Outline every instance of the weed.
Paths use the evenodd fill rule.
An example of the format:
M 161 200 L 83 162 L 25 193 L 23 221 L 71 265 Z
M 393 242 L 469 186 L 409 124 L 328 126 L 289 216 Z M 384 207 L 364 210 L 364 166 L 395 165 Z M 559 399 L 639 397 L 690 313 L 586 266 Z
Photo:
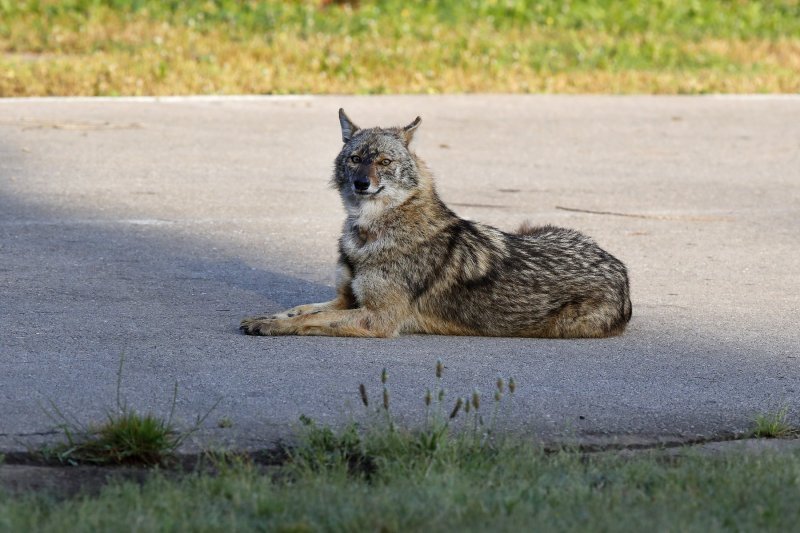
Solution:
M 506 445 L 494 431 L 499 421 L 498 414 L 504 401 L 505 380 L 498 378 L 490 424 L 485 424 L 481 408 L 481 394 L 476 390 L 468 397 L 457 396 L 450 406 L 443 384 L 444 364 L 438 360 L 435 367 L 435 383 L 433 390 L 427 388 L 423 396 L 425 419 L 421 428 L 410 429 L 396 425 L 392 412 L 389 391 L 389 374 L 385 368 L 381 373 L 381 403 L 371 406 L 367 387 L 362 383 L 357 389 L 366 413 L 366 421 L 362 426 L 352 422 L 340 430 L 317 426 L 308 416 L 301 416 L 300 444 L 291 452 L 293 466 L 303 472 L 312 471 L 342 472 L 372 479 L 375 475 L 392 470 L 407 461 L 426 464 L 433 470 L 466 458 L 492 454 Z M 509 405 L 513 392 L 514 384 L 509 390 Z
M 87 432 L 77 435 L 64 428 L 68 443 L 57 452 L 60 461 L 70 463 L 117 464 L 136 464 L 153 465 L 160 464 L 166 456 L 171 455 L 181 442 L 181 436 L 170 424 L 151 414 L 142 415 L 132 410 L 125 410 L 117 414 L 108 414 L 105 423 L 91 429 Z
M 311 418 L 301 414 L 301 433 L 298 445 L 289 451 L 292 464 L 301 470 L 317 472 L 323 470 L 331 470 L 342 469 L 349 473 L 368 474 L 374 469 L 373 464 L 366 454 L 365 444 L 355 424 L 349 424 L 343 429 L 337 432 L 327 427 L 319 427 Z
M 74 417 L 67 417 L 51 399 L 52 413 L 48 413 L 56 422 L 66 438 L 66 442 L 44 451 L 45 456 L 54 456 L 59 462 L 69 464 L 137 464 L 151 466 L 162 464 L 173 456 L 185 439 L 198 430 L 204 421 L 218 404 L 219 400 L 187 430 L 179 430 L 173 421 L 178 390 L 177 381 L 174 386 L 169 417 L 166 420 L 151 413 L 142 414 L 129 407 L 121 396 L 122 373 L 124 360 L 124 355 L 120 360 L 117 376 L 116 397 L 116 409 L 107 413 L 105 421 L 100 424 L 83 424 Z
M 800 430 L 787 422 L 788 412 L 788 406 L 772 413 L 760 414 L 755 417 L 755 427 L 751 436 L 759 438 L 784 438 L 799 435 Z

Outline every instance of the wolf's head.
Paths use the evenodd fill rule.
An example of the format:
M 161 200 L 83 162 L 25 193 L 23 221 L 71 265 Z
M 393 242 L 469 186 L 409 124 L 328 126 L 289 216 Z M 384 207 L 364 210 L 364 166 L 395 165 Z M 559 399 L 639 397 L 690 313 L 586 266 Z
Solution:
M 417 158 L 409 151 L 409 145 L 417 128 L 422 120 L 418 117 L 407 126 L 400 128 L 359 128 L 340 108 L 339 115 L 342 133 L 343 147 L 336 159 L 332 185 L 339 190 L 345 205 L 349 209 L 360 210 L 366 207 L 373 209 L 389 208 L 399 205 L 421 185 L 420 180 L 422 176 Z

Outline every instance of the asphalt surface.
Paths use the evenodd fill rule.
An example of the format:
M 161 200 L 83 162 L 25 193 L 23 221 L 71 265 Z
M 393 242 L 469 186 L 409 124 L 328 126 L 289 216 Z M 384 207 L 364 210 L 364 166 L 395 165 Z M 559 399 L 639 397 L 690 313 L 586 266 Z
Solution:
M 292 435 L 301 413 L 329 425 L 364 416 L 357 390 L 362 381 L 377 399 L 381 368 L 388 368 L 392 407 L 398 418 L 413 423 L 422 417 L 424 390 L 433 384 L 436 359 L 444 361 L 448 402 L 477 388 L 488 406 L 496 375 L 514 376 L 519 386 L 510 409 L 501 409 L 501 424 L 539 440 L 593 443 L 647 443 L 720 437 L 749 429 L 756 414 L 789 407 L 791 422 L 800 423 L 800 97 L 677 97 L 405 96 L 401 97 L 333 97 L 77 100 L 0 100 L 0 449 L 19 450 L 58 440 L 56 410 L 82 423 L 100 420 L 115 405 L 118 365 L 123 357 L 120 396 L 131 408 L 169 415 L 174 383 L 178 383 L 175 417 L 185 428 L 219 402 L 187 447 L 261 448 Z M 577 227 L 628 264 L 632 279 L 633 319 L 624 337 L 603 340 L 557 340 L 411 336 L 387 340 L 298 337 L 248 338 L 236 330 L 241 317 L 332 298 L 337 236 L 344 216 L 337 195 L 326 185 L 341 141 L 336 111 L 342 105 L 360 126 L 404 124 L 423 116 L 414 147 L 436 174 L 441 195 L 460 215 L 511 230 L 524 220 Z

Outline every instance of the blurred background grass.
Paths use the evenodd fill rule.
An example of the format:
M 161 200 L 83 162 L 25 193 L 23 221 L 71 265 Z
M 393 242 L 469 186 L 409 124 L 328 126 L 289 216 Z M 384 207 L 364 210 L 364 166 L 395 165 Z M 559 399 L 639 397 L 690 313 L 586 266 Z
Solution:
M 502 92 L 622 93 L 800 92 L 800 0 L 751 2 L 738 0 L 482 0 L 288 1 L 22 0 L 0 0 L 0 96 L 68 95 L 128 95 L 278 93 L 401 93 Z

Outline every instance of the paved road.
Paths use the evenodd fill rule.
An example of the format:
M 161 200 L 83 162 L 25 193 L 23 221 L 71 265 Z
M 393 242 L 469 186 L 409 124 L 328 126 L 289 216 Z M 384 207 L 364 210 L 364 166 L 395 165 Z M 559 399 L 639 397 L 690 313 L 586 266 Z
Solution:
M 176 416 L 186 424 L 221 399 L 193 444 L 261 447 L 290 434 L 301 412 L 329 424 L 362 415 L 356 389 L 364 381 L 376 397 L 381 367 L 389 368 L 392 401 L 399 416 L 418 420 L 437 357 L 446 362 L 445 385 L 453 396 L 476 388 L 488 394 L 497 375 L 514 375 L 519 385 L 508 426 L 539 438 L 596 442 L 648 442 L 713 437 L 747 429 L 754 415 L 789 405 L 797 423 L 800 408 L 800 98 L 690 97 L 408 96 L 141 100 L 0 100 L 0 449 L 19 449 L 53 438 L 50 402 L 82 421 L 97 420 L 114 405 L 117 364 L 124 354 L 121 394 L 132 407 L 167 414 L 175 381 L 179 385 Z M 511 229 L 524 220 L 583 229 L 630 266 L 635 317 L 623 338 L 571 341 L 410 336 L 391 340 L 245 337 L 236 330 L 242 316 L 330 298 L 342 209 L 327 183 L 340 136 L 335 110 L 341 105 L 361 125 L 405 124 L 419 114 L 424 118 L 415 147 L 436 173 L 442 197 L 461 215 Z M 216 427 L 222 417 L 232 420 L 231 428 Z

